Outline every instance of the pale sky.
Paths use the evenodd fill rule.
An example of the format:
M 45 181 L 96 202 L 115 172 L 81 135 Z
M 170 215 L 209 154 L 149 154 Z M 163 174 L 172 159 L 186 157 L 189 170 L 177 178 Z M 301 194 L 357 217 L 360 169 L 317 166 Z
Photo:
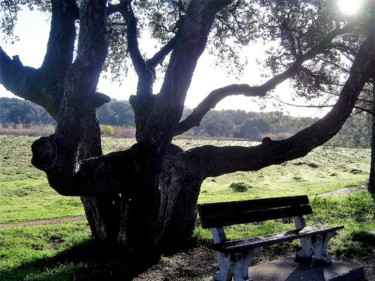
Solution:
M 253 86 L 259 85 L 261 81 L 260 74 L 261 74 L 255 61 L 256 58 L 262 57 L 264 51 L 264 47 L 250 46 L 245 49 L 245 53 L 249 62 L 242 77 L 237 79 L 233 77 L 228 77 L 225 69 L 213 68 L 214 63 L 211 57 L 204 53 L 199 61 L 192 81 L 185 104 L 187 107 L 194 108 L 210 92 L 215 89 L 234 83 L 246 83 Z M 19 55 L 20 58 L 24 65 L 35 67 L 41 66 L 46 49 L 49 31 L 49 22 L 47 17 L 35 11 L 31 12 L 27 9 L 19 14 L 19 20 L 15 32 L 21 39 L 12 43 L 14 44 L 1 42 L 1 47 L 6 51 L 9 56 Z M 101 78 L 97 90 L 119 100 L 128 100 L 130 95 L 135 93 L 136 85 L 137 80 L 134 71 L 130 70 L 127 77 L 124 80 L 121 86 L 107 79 Z M 261 111 L 259 99 L 240 96 L 227 98 L 218 104 L 215 109 L 239 109 L 249 111 Z M 326 110 L 306 108 L 290 107 L 285 107 L 290 115 L 299 116 L 322 116 Z M 288 82 L 284 82 L 283 84 L 276 88 L 276 93 L 279 93 L 282 100 L 291 103 L 303 104 L 303 100 L 292 102 L 289 98 L 289 91 Z M 353 12 L 356 8 L 361 0 L 338 0 L 341 8 L 346 13 Z M 142 38 L 140 42 L 141 47 L 150 46 L 149 50 L 146 48 L 142 49 L 152 55 L 154 44 L 141 44 L 149 38 Z M 1 85 L 0 86 L 0 97 L 15 97 Z M 160 84 L 155 84 L 155 94 Z M 271 106 L 268 110 L 272 110 Z

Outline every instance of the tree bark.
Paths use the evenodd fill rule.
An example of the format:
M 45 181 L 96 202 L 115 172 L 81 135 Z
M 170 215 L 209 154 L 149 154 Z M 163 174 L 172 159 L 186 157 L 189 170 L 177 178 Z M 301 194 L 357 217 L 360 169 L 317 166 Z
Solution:
M 28 92 L 37 80 L 39 70 L 26 68 L 16 59 L 10 59 L 0 48 L 0 68 L 6 75 L 1 74 L 1 82 L 17 94 L 37 100 L 39 94 L 44 93 L 41 103 L 51 111 L 59 123 L 53 136 L 41 138 L 32 144 L 33 165 L 45 172 L 52 188 L 61 194 L 71 196 L 81 196 L 92 232 L 97 238 L 122 244 L 136 258 L 146 259 L 158 254 L 163 250 L 177 248 L 190 237 L 194 228 L 196 214 L 195 210 L 201 185 L 205 178 L 238 171 L 251 171 L 297 158 L 303 156 L 335 135 L 350 114 L 365 82 L 375 75 L 375 51 L 372 36 L 363 44 L 352 66 L 349 77 L 336 105 L 323 119 L 288 139 L 277 142 L 265 137 L 261 145 L 249 148 L 239 147 L 221 147 L 205 146 L 185 151 L 171 144 L 172 139 L 179 130 L 178 126 L 187 92 L 198 60 L 203 51 L 216 14 L 231 1 L 227 0 L 191 1 L 176 37 L 159 53 L 148 61 L 142 57 L 137 45 L 136 22 L 130 6 L 132 1 L 124 1 L 110 8 L 121 10 L 128 21 L 128 31 L 129 51 L 140 80 L 137 94 L 130 99 L 136 115 L 137 143 L 128 150 L 102 155 L 99 127 L 95 115 L 96 108 L 107 101 L 106 97 L 95 92 L 107 51 L 105 39 L 105 22 L 108 12 L 105 0 L 81 0 L 79 13 L 80 27 L 77 56 L 72 64 L 74 26 L 76 15 L 76 1 L 53 1 L 54 15 L 51 34 L 46 57 L 42 69 L 58 72 L 60 76 L 48 76 L 48 86 L 57 81 L 56 88 L 57 94 L 50 94 L 54 89 L 40 86 L 31 96 Z M 312 58 L 327 47 L 333 38 L 348 30 L 336 29 L 286 70 L 260 87 L 249 87 L 245 85 L 235 85 L 207 97 L 201 112 L 183 127 L 183 131 L 200 121 L 208 109 L 235 88 L 248 94 L 262 95 L 298 71 L 304 61 Z M 159 94 L 153 95 L 151 69 L 172 50 L 170 62 Z M 60 41 L 65 43 L 54 48 Z M 20 76 L 12 77 L 13 73 Z
M 372 87 L 373 85 L 372 94 L 373 92 L 372 99 L 373 106 L 372 111 L 372 130 L 371 149 L 371 158 L 370 173 L 369 177 L 368 190 L 370 194 L 375 194 L 375 76 L 373 77 L 372 78 Z

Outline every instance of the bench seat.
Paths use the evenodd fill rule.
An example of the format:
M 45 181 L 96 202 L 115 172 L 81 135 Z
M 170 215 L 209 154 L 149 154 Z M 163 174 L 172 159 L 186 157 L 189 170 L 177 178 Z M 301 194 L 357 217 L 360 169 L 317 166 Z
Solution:
M 273 234 L 269 234 L 261 236 L 256 236 L 248 238 L 242 239 L 225 240 L 225 241 L 218 243 L 212 244 L 208 247 L 214 250 L 225 253 L 229 253 L 246 251 L 253 248 L 261 247 L 293 240 L 312 236 L 315 235 L 324 234 L 338 230 L 344 228 L 344 226 L 328 227 L 314 226 L 312 227 L 306 227 L 300 230 L 293 230 L 282 233 Z

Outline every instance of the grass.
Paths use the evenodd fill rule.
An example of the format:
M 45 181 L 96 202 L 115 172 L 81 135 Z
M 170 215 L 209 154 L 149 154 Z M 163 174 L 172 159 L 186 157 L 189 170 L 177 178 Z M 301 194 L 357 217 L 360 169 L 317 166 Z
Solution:
M 353 193 L 347 194 L 340 194 L 328 196 L 320 196 L 310 197 L 310 201 L 314 211 L 312 215 L 306 216 L 306 225 L 344 225 L 345 229 L 341 233 L 339 239 L 335 240 L 345 244 L 347 238 L 352 236 L 352 234 L 358 231 L 375 229 L 375 201 L 367 191 L 364 190 Z M 275 221 L 269 221 L 258 223 L 228 227 L 228 237 L 235 238 L 242 238 L 250 236 L 259 235 L 275 232 L 290 230 L 294 224 L 292 220 L 287 222 L 280 220 Z M 199 228 L 195 232 L 199 239 L 210 239 L 210 231 Z
M 51 262 L 53 258 L 75 247 L 80 244 L 85 243 L 89 240 L 90 234 L 86 224 L 81 222 L 43 226 L 27 227 L 21 228 L 17 227 L 5 229 L 0 229 L 0 280 L 14 281 L 25 280 L 72 280 L 72 275 L 76 270 L 85 266 L 83 263 L 78 262 L 74 263 L 70 262 Z
M 373 199 L 365 190 L 349 194 L 341 194 L 325 196 L 319 194 L 345 187 L 367 184 L 370 161 L 370 153 L 368 149 L 352 149 L 328 147 L 318 147 L 307 156 L 281 165 L 268 167 L 257 172 L 239 172 L 208 179 L 203 183 L 199 199 L 200 203 L 303 194 L 308 195 L 315 211 L 313 215 L 308 217 L 307 224 L 345 225 L 345 230 L 341 231 L 339 236 L 332 240 L 330 251 L 337 254 L 363 250 L 359 244 L 350 240 L 353 233 L 363 229 L 375 229 L 375 204 Z M 89 228 L 85 222 L 73 222 L 53 225 L 30 227 L 14 227 L 0 230 L 0 280 L 105 280 L 110 272 L 124 275 L 123 264 L 113 252 L 93 261 L 93 256 L 98 256 L 97 247 L 92 245 Z M 30 164 L 31 154 L 30 147 L 35 137 L 0 135 L 0 223 L 24 221 L 84 214 L 79 198 L 63 197 L 50 188 L 43 172 L 36 169 Z M 291 227 L 292 222 L 286 224 L 279 221 L 261 223 L 231 227 L 228 233 L 229 237 L 241 237 L 285 230 Z M 185 149 L 200 145 L 254 145 L 249 142 L 214 140 L 185 140 L 179 139 L 174 142 Z M 104 137 L 103 148 L 105 153 L 130 147 L 135 140 Z M 197 227 L 195 234 L 198 239 L 207 240 L 211 238 L 210 232 Z M 240 193 L 233 185 L 247 186 Z
M 366 184 L 368 180 L 370 154 L 368 149 L 355 149 L 328 147 L 324 146 L 316 149 L 306 156 L 280 165 L 268 167 L 256 172 L 238 172 L 214 178 L 209 178 L 203 183 L 200 199 L 201 203 L 247 199 L 304 194 L 311 196 L 315 196 L 321 193 L 341 188 Z M 240 182 L 252 187 L 246 192 L 233 192 L 229 185 Z
M 22 136 L 12 136 L 0 135 L 0 158 L 1 162 L 0 185 L 0 223 L 25 221 L 30 220 L 52 218 L 70 215 L 82 215 L 84 212 L 79 198 L 75 197 L 62 197 L 49 187 L 48 182 L 44 173 L 34 168 L 30 163 L 31 157 L 31 144 L 37 138 Z

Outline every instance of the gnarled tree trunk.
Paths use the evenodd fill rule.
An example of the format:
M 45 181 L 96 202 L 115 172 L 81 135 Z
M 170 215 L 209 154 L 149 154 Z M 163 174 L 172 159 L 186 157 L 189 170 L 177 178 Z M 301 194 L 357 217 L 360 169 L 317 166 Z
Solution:
M 18 95 L 43 105 L 58 120 L 55 134 L 35 141 L 32 146 L 32 164 L 45 172 L 52 188 L 64 195 L 81 197 L 92 232 L 97 238 L 122 244 L 127 250 L 146 258 L 155 255 L 168 248 L 180 247 L 192 234 L 196 217 L 195 208 L 202 182 L 207 178 L 237 171 L 253 171 L 301 157 L 323 144 L 336 134 L 349 116 L 365 83 L 375 74 L 374 33 L 363 43 L 355 59 L 348 79 L 340 94 L 338 101 L 329 113 L 319 121 L 288 139 L 277 141 L 265 138 L 260 145 L 252 147 L 224 147 L 204 146 L 184 151 L 171 143 L 174 136 L 186 131 L 198 124 L 203 116 L 222 99 L 229 95 L 263 96 L 282 82 L 299 72 L 303 63 L 326 51 L 333 39 L 347 32 L 351 27 L 336 27 L 306 52 L 298 54 L 286 70 L 257 88 L 246 85 L 232 85 L 213 91 L 188 118 L 180 122 L 186 96 L 198 59 L 203 52 L 214 20 L 218 12 L 233 1 L 227 0 L 202 0 L 190 1 L 179 26 L 177 34 L 150 60 L 144 60 L 138 47 L 137 36 L 137 24 L 130 1 L 125 0 L 115 5 L 108 5 L 106 0 L 81 0 L 79 8 L 75 0 L 60 1 L 52 0 L 53 14 L 50 39 L 45 60 L 40 70 L 25 67 L 16 59 L 11 59 L 0 49 L 1 83 Z M 107 46 L 105 38 L 105 23 L 108 15 L 116 11 L 123 16 L 127 26 L 128 50 L 139 78 L 137 92 L 130 101 L 135 113 L 137 143 L 127 150 L 102 155 L 100 143 L 100 131 L 95 115 L 96 109 L 109 99 L 95 90 L 107 53 Z M 158 94 L 153 94 L 153 87 L 155 68 L 170 53 L 170 59 L 163 84 Z M 80 28 L 77 55 L 73 62 L 75 34 L 75 20 L 79 17 Z

